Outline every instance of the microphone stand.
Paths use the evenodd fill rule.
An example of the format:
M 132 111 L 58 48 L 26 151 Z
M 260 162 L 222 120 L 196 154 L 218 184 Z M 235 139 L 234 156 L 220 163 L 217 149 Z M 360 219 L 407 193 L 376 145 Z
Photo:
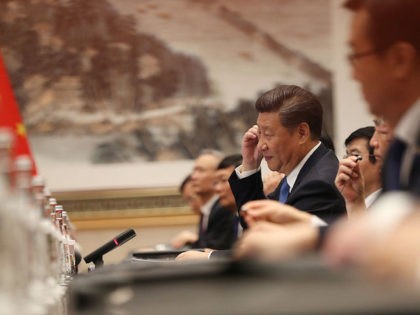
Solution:
M 94 267 L 89 267 L 89 272 L 104 265 L 103 255 L 104 255 L 115 248 L 120 246 L 137 235 L 133 229 L 128 229 L 103 245 L 85 257 L 84 256 L 85 263 L 93 263 Z
M 98 257 L 92 261 L 93 265 L 94 263 L 95 269 L 98 268 L 103 267 L 104 263 L 103 256 L 100 256 Z

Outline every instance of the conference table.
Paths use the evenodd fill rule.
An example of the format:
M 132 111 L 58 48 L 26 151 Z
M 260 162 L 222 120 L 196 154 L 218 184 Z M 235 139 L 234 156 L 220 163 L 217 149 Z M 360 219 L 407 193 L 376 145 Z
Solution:
M 393 283 L 371 281 L 359 271 L 350 269 L 342 270 L 333 270 L 326 267 L 318 255 L 309 255 L 291 261 L 272 264 L 265 264 L 252 261 L 232 261 L 228 260 L 179 262 L 172 259 L 179 253 L 170 251 L 161 253 L 157 252 L 135 253 L 119 264 L 106 266 L 89 273 L 77 275 L 68 289 L 69 314 L 139 314 L 226 315 L 303 314 L 343 315 L 360 314 L 378 315 L 401 314 L 420 314 L 420 291 Z

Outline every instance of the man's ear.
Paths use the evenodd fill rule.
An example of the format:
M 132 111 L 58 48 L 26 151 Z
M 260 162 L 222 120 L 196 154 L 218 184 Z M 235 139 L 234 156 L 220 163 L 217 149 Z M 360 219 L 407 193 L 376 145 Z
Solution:
M 403 79 L 408 77 L 412 71 L 416 71 L 417 67 L 416 66 L 416 62 L 418 62 L 417 58 L 418 58 L 416 50 L 411 44 L 404 42 L 398 42 L 389 48 L 388 57 L 391 63 L 391 66 L 394 74 L 397 79 Z
M 297 127 L 296 131 L 298 135 L 299 139 L 299 143 L 302 144 L 306 142 L 311 136 L 309 125 L 305 122 L 301 122 Z

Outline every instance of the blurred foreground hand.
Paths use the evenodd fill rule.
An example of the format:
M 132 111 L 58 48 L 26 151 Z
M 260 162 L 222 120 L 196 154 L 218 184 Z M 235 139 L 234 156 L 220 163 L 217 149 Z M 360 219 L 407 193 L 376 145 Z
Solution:
M 209 258 L 209 254 L 214 250 L 207 248 L 203 251 L 205 252 L 201 251 L 192 250 L 186 251 L 178 255 L 175 259 L 175 260 L 179 261 L 198 260 L 208 260 Z
M 246 231 L 236 245 L 234 251 L 234 257 L 237 259 L 254 259 L 269 262 L 289 259 L 297 256 L 302 253 L 310 251 L 314 249 L 317 243 L 318 235 L 318 228 L 306 223 L 294 223 L 284 226 L 267 222 L 256 222 L 251 229 Z
M 312 215 L 306 212 L 301 211 L 291 206 L 280 203 L 278 201 L 265 199 L 266 200 L 259 200 L 251 201 L 245 204 L 242 208 L 241 214 L 250 228 L 258 222 L 263 221 L 280 224 L 297 223 L 310 223 L 311 221 Z

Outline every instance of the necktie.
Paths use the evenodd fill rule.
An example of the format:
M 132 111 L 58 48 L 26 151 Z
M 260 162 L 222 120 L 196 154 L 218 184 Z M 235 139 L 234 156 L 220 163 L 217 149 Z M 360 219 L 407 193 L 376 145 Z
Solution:
M 420 186 L 419 181 L 420 181 L 419 177 L 420 171 L 420 154 L 418 153 L 417 153 L 414 158 L 412 164 L 411 172 L 409 176 L 409 187 L 413 187 L 415 189 L 416 186 L 417 188 Z M 417 194 L 419 193 L 417 190 Z
M 285 203 L 289 194 L 289 192 L 290 186 L 288 185 L 286 177 L 285 177 L 282 182 L 280 189 L 279 201 L 282 203 Z
M 199 233 L 198 246 L 201 248 L 205 238 L 205 231 L 203 227 L 203 215 L 200 215 L 199 226 Z
M 391 144 L 384 164 L 384 173 L 383 171 L 384 177 L 384 189 L 388 191 L 397 190 L 401 190 L 401 179 L 400 179 L 402 159 L 407 146 L 406 147 L 406 143 L 396 138 Z
M 238 230 L 239 220 L 239 216 L 235 215 L 234 218 L 233 222 L 234 226 L 233 227 L 234 239 L 237 239 L 238 235 Z

